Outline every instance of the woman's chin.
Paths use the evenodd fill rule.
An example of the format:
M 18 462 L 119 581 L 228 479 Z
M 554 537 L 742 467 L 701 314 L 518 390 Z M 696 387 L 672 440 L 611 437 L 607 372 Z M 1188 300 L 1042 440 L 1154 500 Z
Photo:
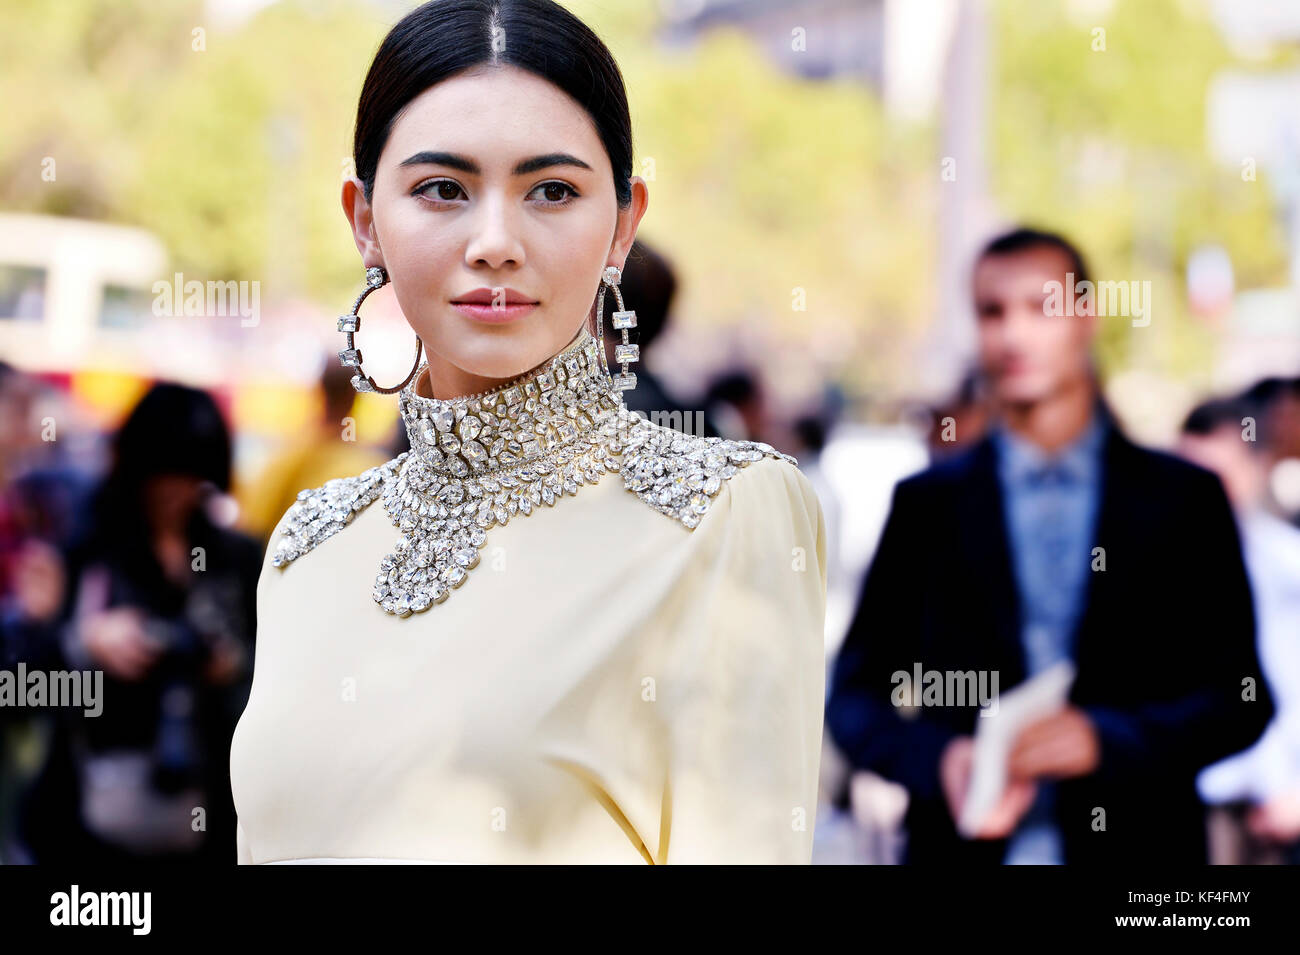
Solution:
M 465 373 L 484 379 L 504 380 L 520 376 L 544 362 L 564 347 L 564 341 L 552 348 L 550 336 L 537 337 L 530 334 L 521 334 L 518 329 L 504 335 L 499 327 L 490 333 L 481 330 L 459 336 L 452 350 L 439 352 L 443 358 Z

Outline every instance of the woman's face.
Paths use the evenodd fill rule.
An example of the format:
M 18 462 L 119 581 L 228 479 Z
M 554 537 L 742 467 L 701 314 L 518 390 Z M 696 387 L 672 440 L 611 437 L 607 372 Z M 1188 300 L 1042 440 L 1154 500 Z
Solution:
M 618 209 L 609 159 L 590 117 L 580 105 L 548 81 L 515 67 L 473 68 L 437 84 L 412 100 L 397 118 L 379 159 L 371 203 L 366 203 L 359 179 L 345 181 L 343 199 L 365 267 L 384 266 L 403 314 L 425 345 L 431 381 L 418 384 L 420 393 L 444 398 L 486 390 L 539 364 L 566 346 L 589 316 L 605 266 L 623 266 L 648 199 L 644 180 L 633 178 L 633 202 L 627 210 Z M 477 308 L 465 302 L 477 292 L 485 298 Z

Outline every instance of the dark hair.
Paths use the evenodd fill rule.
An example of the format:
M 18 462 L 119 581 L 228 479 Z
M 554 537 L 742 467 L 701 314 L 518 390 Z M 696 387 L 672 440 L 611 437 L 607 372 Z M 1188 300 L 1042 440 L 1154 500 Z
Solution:
M 618 205 L 623 209 L 631 203 L 632 145 L 631 122 L 622 75 L 608 48 L 581 20 L 552 0 L 430 0 L 404 16 L 383 39 L 367 74 L 359 99 L 354 138 L 354 164 L 368 202 L 372 197 L 378 161 L 397 117 L 412 100 L 429 88 L 463 70 L 480 65 L 513 65 L 546 79 L 577 101 L 590 115 L 610 159 Z
M 705 400 L 706 406 L 711 407 L 719 403 L 729 404 L 738 406 L 752 400 L 758 395 L 760 387 L 756 375 L 747 369 L 741 368 L 723 374 L 714 380 L 706 391 Z
M 813 413 L 799 418 L 795 421 L 793 428 L 801 443 L 815 453 L 820 453 L 826 445 L 828 434 L 827 424 L 823 419 Z
M 224 492 L 229 490 L 231 481 L 232 445 L 230 433 L 216 403 L 207 392 L 180 384 L 161 382 L 153 385 L 129 414 L 113 438 L 113 462 L 107 482 L 134 493 L 151 477 L 164 474 L 187 474 L 211 483 Z
M 1224 427 L 1240 431 L 1244 417 L 1254 418 L 1256 424 L 1254 449 L 1263 449 L 1269 445 L 1265 416 L 1261 412 L 1261 408 L 1257 403 L 1238 397 L 1209 399 L 1191 410 L 1183 422 L 1182 434 L 1198 436 L 1208 436 Z
M 1300 377 L 1290 378 L 1278 377 L 1274 376 L 1262 379 L 1241 393 L 1240 398 L 1264 408 L 1269 408 L 1278 400 L 1289 395 L 1300 399 Z
M 112 438 L 112 461 L 109 471 L 92 496 L 90 526 L 84 529 L 82 546 L 89 553 L 112 554 L 128 564 L 152 567 L 145 501 L 146 485 L 152 477 L 173 474 L 190 475 L 228 492 L 231 484 L 232 444 L 230 432 L 215 401 L 207 392 L 179 384 L 163 382 L 154 384 L 140 400 Z M 190 534 L 205 533 L 211 525 L 201 507 L 192 516 Z
M 1075 275 L 1075 285 L 1090 278 L 1086 263 L 1081 253 L 1075 245 L 1059 234 L 1027 227 L 1018 227 L 993 238 L 984 245 L 975 261 L 976 266 L 987 257 L 1010 255 L 1034 249 L 1049 248 L 1063 253 L 1070 262 L 1069 270 Z
M 621 274 L 619 288 L 625 300 L 637 313 L 637 341 L 643 352 L 657 339 L 667 324 L 673 299 L 677 289 L 677 280 L 672 267 L 666 258 L 642 240 L 635 239 Z

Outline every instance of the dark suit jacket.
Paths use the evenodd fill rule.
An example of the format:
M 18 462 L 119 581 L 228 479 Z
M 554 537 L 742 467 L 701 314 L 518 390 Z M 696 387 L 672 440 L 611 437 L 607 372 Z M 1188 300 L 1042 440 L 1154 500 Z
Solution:
M 1070 700 L 1092 717 L 1101 741 L 1101 763 L 1093 774 L 1057 783 L 1056 813 L 1067 862 L 1149 861 L 1200 864 L 1206 861 L 1204 816 L 1193 785 L 1197 769 L 1254 742 L 1274 711 L 1256 656 L 1254 611 L 1236 528 L 1222 485 L 1213 473 L 1165 453 L 1140 448 L 1123 436 L 1104 407 L 1110 426 L 1103 446 L 1102 483 L 1095 545 L 1105 549 L 1105 571 L 1093 571 L 1073 639 L 1077 675 Z M 1007 842 L 966 840 L 957 834 L 937 776 L 941 751 L 955 735 L 973 733 L 978 719 L 975 706 L 897 708 L 889 702 L 898 670 L 997 670 L 1002 692 L 1025 679 L 1018 604 L 994 445 L 988 436 L 970 449 L 900 483 L 850 629 L 834 666 L 827 708 L 827 731 L 852 764 L 903 784 L 909 791 L 907 862 L 1001 862 Z M 1253 678 L 1256 700 L 1243 701 L 1243 679 Z M 1104 809 L 1105 831 L 1094 831 L 1094 809 Z

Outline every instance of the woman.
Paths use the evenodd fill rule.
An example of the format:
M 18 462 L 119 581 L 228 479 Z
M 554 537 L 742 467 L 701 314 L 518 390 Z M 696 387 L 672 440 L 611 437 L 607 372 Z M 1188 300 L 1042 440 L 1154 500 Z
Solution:
M 632 175 L 630 120 L 621 77 L 607 49 L 585 25 L 550 0 L 443 0 L 416 8 L 383 41 L 361 92 L 354 147 L 357 177 L 344 183 L 343 203 L 372 288 L 389 281 L 428 358 L 402 387 L 399 403 L 412 448 L 380 468 L 301 493 L 272 536 L 259 591 L 259 645 L 252 692 L 230 754 L 240 862 L 391 861 L 526 863 L 809 862 L 815 815 L 824 683 L 825 528 L 816 496 L 792 459 L 764 444 L 691 438 L 628 413 L 620 397 L 636 347 L 619 349 L 624 371 L 611 376 L 599 345 L 605 288 L 612 291 L 648 202 L 645 181 Z M 342 361 L 361 363 L 350 332 Z M 358 369 L 357 388 L 385 390 Z M 621 309 L 612 320 L 625 329 L 635 315 Z M 339 329 L 357 329 L 356 307 Z

